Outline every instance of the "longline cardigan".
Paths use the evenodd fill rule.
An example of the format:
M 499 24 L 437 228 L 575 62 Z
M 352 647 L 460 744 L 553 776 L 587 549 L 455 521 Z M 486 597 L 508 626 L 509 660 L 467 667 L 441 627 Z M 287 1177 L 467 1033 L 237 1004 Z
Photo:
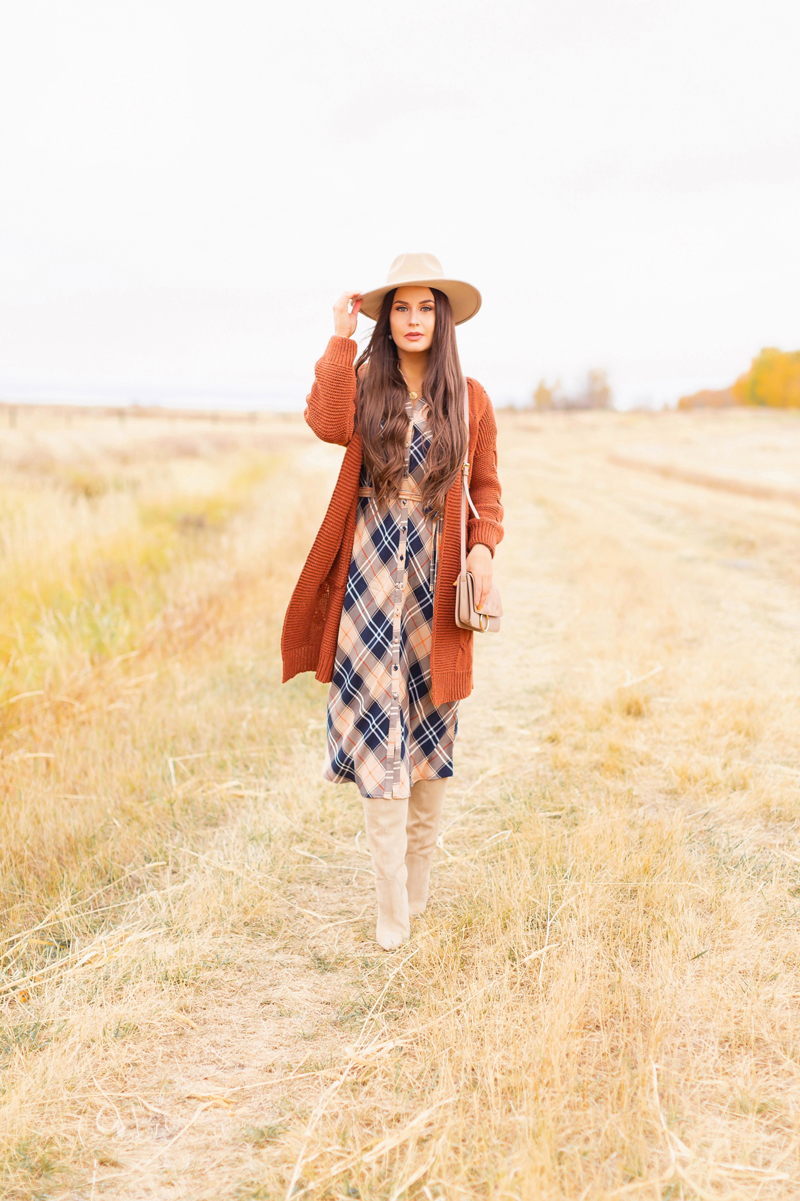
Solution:
M 332 677 L 340 622 L 354 540 L 362 445 L 360 435 L 354 429 L 357 382 L 354 363 L 358 346 L 353 339 L 333 336 L 315 368 L 315 381 L 308 398 L 304 417 L 319 439 L 347 447 L 331 501 L 293 593 L 284 620 L 282 638 L 283 682 L 304 671 L 314 671 L 317 679 L 328 683 Z M 446 495 L 435 588 L 431 656 L 431 681 L 434 704 L 439 705 L 467 697 L 472 690 L 472 631 L 459 629 L 454 622 L 455 584 L 460 568 L 461 480 L 459 476 Z M 467 550 L 479 542 L 487 545 L 493 554 L 503 536 L 501 490 L 497 472 L 496 425 L 492 405 L 482 385 L 469 378 L 469 479 L 471 495 L 481 520 L 470 514 L 467 526 Z

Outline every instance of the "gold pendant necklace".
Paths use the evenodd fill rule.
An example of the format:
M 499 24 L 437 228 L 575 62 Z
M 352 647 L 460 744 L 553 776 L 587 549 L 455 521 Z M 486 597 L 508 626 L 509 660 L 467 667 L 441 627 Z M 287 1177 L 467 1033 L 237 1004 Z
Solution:
M 400 373 L 407 390 L 409 398 L 413 401 L 416 401 L 419 397 L 421 393 L 414 391 L 410 390 L 408 384 L 402 371 Z

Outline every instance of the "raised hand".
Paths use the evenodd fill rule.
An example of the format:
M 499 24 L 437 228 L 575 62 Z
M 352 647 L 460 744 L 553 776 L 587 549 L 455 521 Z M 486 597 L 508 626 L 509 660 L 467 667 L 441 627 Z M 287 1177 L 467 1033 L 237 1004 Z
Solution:
M 357 325 L 357 315 L 361 307 L 362 301 L 361 292 L 344 292 L 333 306 L 335 326 L 335 334 L 340 337 L 351 338 L 355 332 Z

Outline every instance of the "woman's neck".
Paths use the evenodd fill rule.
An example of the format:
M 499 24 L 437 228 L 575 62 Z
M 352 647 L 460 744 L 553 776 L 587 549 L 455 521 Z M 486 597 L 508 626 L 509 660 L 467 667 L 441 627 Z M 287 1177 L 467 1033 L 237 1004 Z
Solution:
M 422 393 L 429 355 L 429 351 L 409 352 L 398 348 L 399 363 L 401 372 L 409 390 L 418 394 Z

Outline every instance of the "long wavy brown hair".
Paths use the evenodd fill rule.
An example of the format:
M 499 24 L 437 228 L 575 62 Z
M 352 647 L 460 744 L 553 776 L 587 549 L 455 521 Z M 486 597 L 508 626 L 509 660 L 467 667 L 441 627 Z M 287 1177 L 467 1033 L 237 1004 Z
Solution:
M 397 498 L 404 474 L 405 441 L 408 425 L 406 409 L 407 387 L 402 377 L 397 349 L 390 337 L 390 316 L 396 288 L 386 294 L 368 346 L 356 363 L 358 386 L 356 406 L 356 428 L 363 442 L 363 461 L 369 472 L 379 505 Z M 423 507 L 437 512 L 443 510 L 446 494 L 458 475 L 467 453 L 468 437 L 464 419 L 464 378 L 461 370 L 451 306 L 447 295 L 432 287 L 435 303 L 435 325 L 422 392 L 428 405 L 431 438 L 422 485 Z

